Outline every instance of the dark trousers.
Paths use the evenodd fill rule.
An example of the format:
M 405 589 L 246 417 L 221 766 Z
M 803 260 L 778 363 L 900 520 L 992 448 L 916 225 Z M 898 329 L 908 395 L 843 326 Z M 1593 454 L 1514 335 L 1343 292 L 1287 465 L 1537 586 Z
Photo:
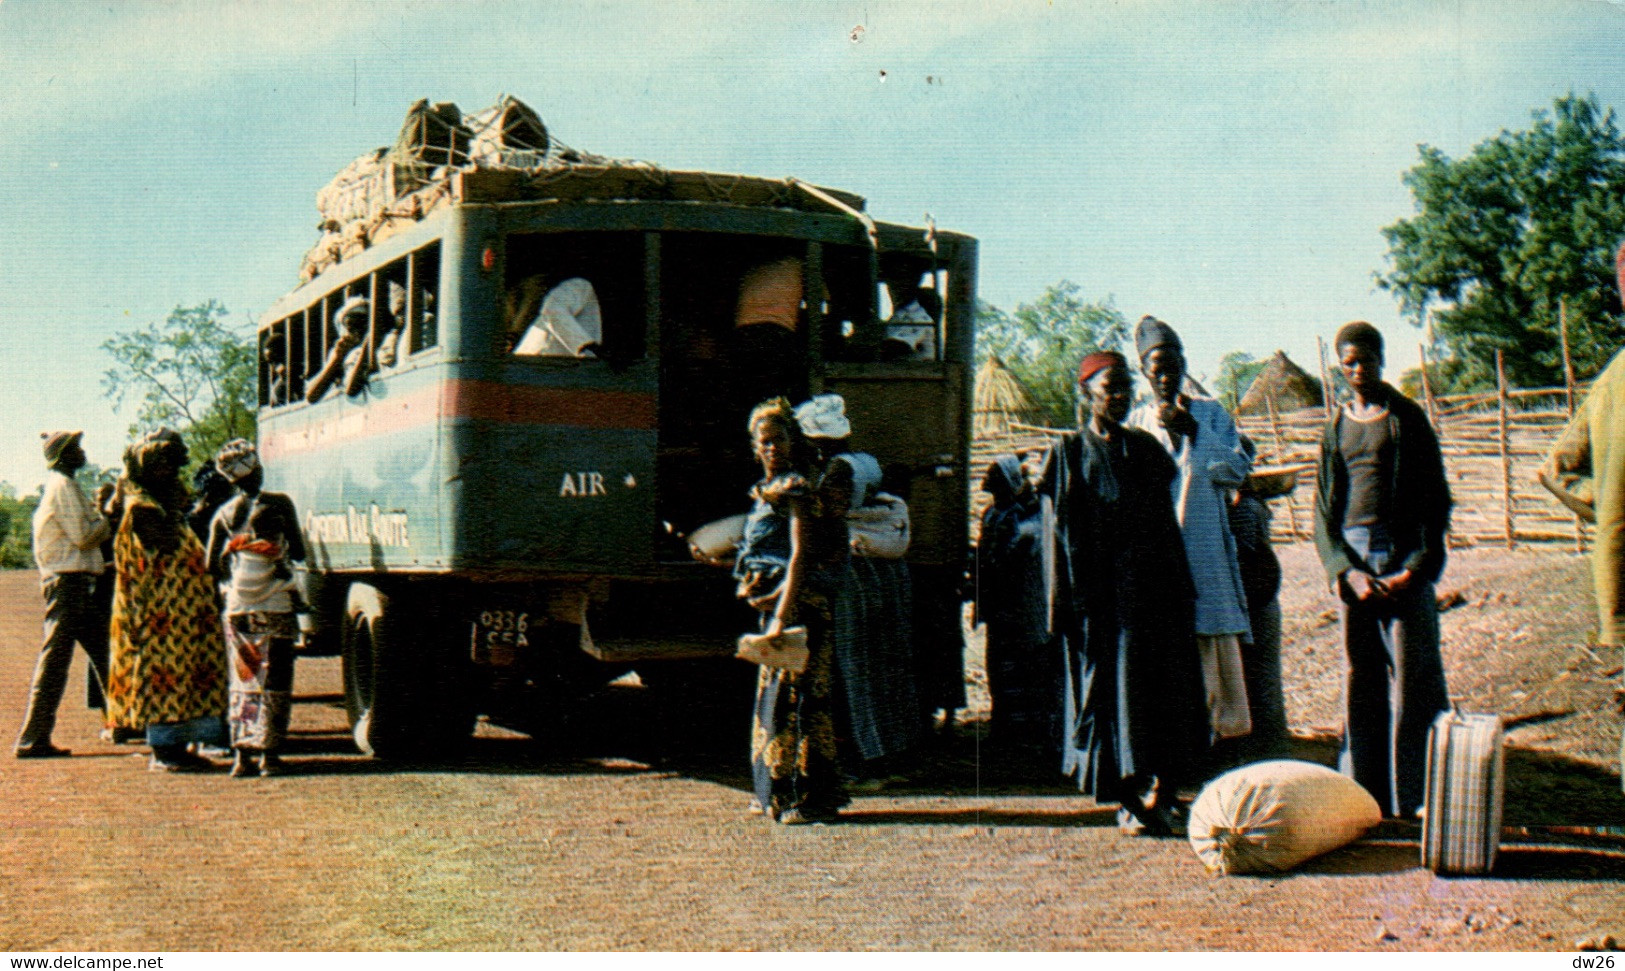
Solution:
M 66 685 L 75 643 L 83 647 L 90 659 L 91 679 L 105 687 L 107 676 L 108 618 L 99 606 L 95 592 L 98 576 L 92 572 L 61 573 L 42 582 L 42 594 L 45 602 L 44 641 L 34 675 L 27 715 L 16 744 L 19 750 L 50 743 L 60 702 Z
M 1345 732 L 1339 767 L 1374 795 L 1385 816 L 1410 816 L 1424 804 L 1428 734 L 1435 717 L 1449 706 L 1440 650 L 1439 620 L 1433 584 L 1417 583 L 1408 592 L 1392 600 L 1351 603 L 1345 598 L 1342 610 L 1347 659 Z M 1349 527 L 1343 535 L 1375 574 L 1382 575 L 1398 559 L 1381 527 Z
M 1437 610 L 1433 585 L 1421 583 L 1397 603 L 1376 608 L 1357 604 L 1344 604 L 1343 621 L 1348 659 L 1345 732 L 1340 767 L 1373 794 L 1386 816 L 1409 816 L 1423 805 L 1428 732 L 1437 715 L 1449 707 L 1440 651 Z

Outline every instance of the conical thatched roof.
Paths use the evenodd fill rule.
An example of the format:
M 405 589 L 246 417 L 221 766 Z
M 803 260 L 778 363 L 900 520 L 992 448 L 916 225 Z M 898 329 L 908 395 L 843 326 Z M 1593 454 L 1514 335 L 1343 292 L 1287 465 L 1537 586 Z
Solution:
M 1029 394 L 1017 376 L 996 356 L 991 356 L 978 370 L 975 377 L 973 435 L 978 438 L 1010 434 L 1010 422 L 1034 423 L 1039 414 Z
M 1239 414 L 1267 414 L 1270 406 L 1268 402 L 1273 396 L 1275 409 L 1280 414 L 1323 405 L 1321 383 L 1289 359 L 1284 352 L 1277 350 L 1256 377 L 1243 396 L 1237 409 Z

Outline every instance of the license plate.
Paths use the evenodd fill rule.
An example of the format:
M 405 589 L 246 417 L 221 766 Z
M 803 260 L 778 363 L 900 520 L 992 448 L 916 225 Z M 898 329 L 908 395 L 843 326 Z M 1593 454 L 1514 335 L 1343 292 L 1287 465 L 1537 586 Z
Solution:
M 471 626 L 471 659 L 477 664 L 496 666 L 510 666 L 517 663 L 523 651 L 529 649 L 531 630 L 531 616 L 528 611 L 508 609 L 490 609 L 481 611 Z

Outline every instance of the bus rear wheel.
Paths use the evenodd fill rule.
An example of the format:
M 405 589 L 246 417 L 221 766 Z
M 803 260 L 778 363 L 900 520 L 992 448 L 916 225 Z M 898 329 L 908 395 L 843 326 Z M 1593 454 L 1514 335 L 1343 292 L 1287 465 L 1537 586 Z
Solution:
M 387 760 L 432 759 L 467 737 L 473 726 L 471 709 L 466 704 L 466 684 L 444 644 L 437 643 L 439 630 L 433 611 L 424 608 L 418 596 L 393 595 L 373 583 L 352 582 L 346 596 L 342 643 L 346 711 L 356 744 L 364 753 Z

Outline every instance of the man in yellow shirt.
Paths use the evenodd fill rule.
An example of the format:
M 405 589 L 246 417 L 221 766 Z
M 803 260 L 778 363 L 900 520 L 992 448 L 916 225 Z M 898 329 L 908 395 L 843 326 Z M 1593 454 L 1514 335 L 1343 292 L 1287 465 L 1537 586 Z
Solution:
M 1539 481 L 1569 508 L 1594 525 L 1593 578 L 1598 614 L 1598 643 L 1611 646 L 1625 645 L 1625 351 L 1616 354 L 1594 382 L 1592 389 L 1552 449 L 1538 475 Z M 1616 268 L 1621 293 L 1625 296 L 1625 245 L 1616 254 Z M 1621 759 L 1625 763 L 1625 740 L 1622 740 Z

